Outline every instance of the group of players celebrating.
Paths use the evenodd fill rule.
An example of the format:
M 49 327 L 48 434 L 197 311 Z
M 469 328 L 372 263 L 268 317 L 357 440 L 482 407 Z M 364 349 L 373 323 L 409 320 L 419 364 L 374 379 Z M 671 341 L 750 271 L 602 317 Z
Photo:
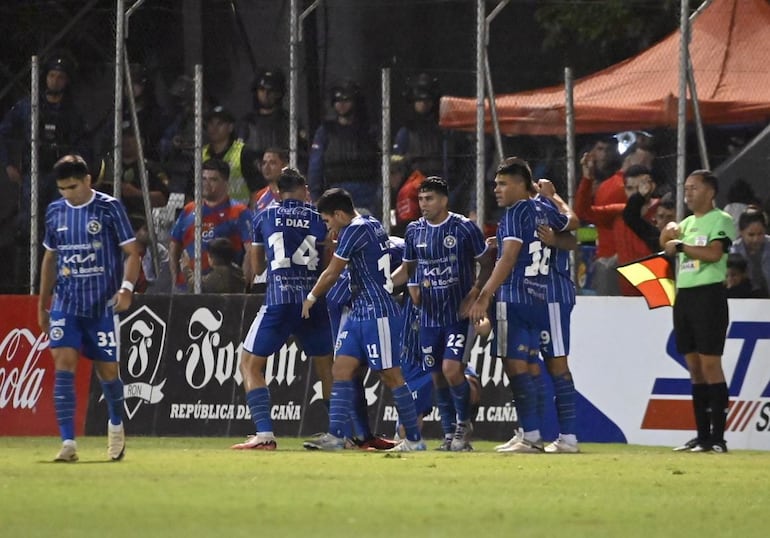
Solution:
M 568 366 L 569 318 L 575 302 L 575 289 L 570 277 L 568 249 L 574 248 L 573 230 L 578 221 L 548 181 L 533 182 L 530 166 L 515 156 L 500 163 L 494 183 L 497 203 L 506 209 L 495 238 L 486 239 L 473 221 L 448 210 L 448 187 L 440 177 L 429 177 L 420 185 L 418 200 L 423 216 L 407 226 L 400 265 L 393 262 L 401 246 L 373 216 L 359 214 L 349 193 L 339 188 L 328 189 L 313 206 L 307 202 L 307 183 L 295 169 L 284 169 L 277 184 L 281 199 L 254 218 L 252 255 L 255 267 L 268 269 L 266 300 L 244 339 L 242 363 L 246 397 L 257 432 L 232 448 L 273 450 L 277 447 L 269 414 L 271 400 L 263 374 L 268 356 L 278 350 L 292 334 L 310 357 L 329 397 L 329 430 L 303 442 L 308 450 L 340 450 L 350 446 L 398 451 L 424 451 L 420 420 L 436 403 L 445 434 L 441 450 L 471 451 L 472 409 L 481 387 L 466 362 L 477 329 L 491 323 L 494 328 L 496 355 L 505 361 L 521 426 L 512 439 L 496 450 L 515 453 L 578 452 L 575 430 L 575 389 Z M 362 368 L 377 372 L 392 394 L 402 432 L 394 446 L 370 433 L 362 387 Z M 544 389 L 537 356 L 542 352 L 554 385 L 561 435 L 545 447 L 540 432 L 540 422 L 545 408 Z M 394 297 L 394 291 L 407 285 L 402 307 Z M 426 404 L 417 387 L 433 393 Z M 433 382 L 426 386 L 423 380 L 429 375 Z
M 528 162 L 511 156 L 497 168 L 494 193 L 499 206 L 506 208 L 495 237 L 486 239 L 474 222 L 448 210 L 448 185 L 440 177 L 427 177 L 418 190 L 422 217 L 408 225 L 403 242 L 389 236 L 377 218 L 357 213 L 351 194 L 341 188 L 328 189 L 312 206 L 304 177 L 296 169 L 284 168 L 277 183 L 279 199 L 253 217 L 251 263 L 258 271 L 267 270 L 266 298 L 244 339 L 241 366 L 247 403 L 257 432 L 232 448 L 276 450 L 270 415 L 270 395 L 264 375 L 267 358 L 293 336 L 312 360 L 329 406 L 329 430 L 303 442 L 310 450 L 340 450 L 350 446 L 401 452 L 427 450 L 421 434 L 421 418 L 437 405 L 445 435 L 440 450 L 471 451 L 473 410 L 482 389 L 474 372 L 467 366 L 468 352 L 476 335 L 494 327 L 494 354 L 505 362 L 521 427 L 498 451 L 516 453 L 579 452 L 575 431 L 575 389 L 567 362 L 570 314 L 575 303 L 575 289 L 570 277 L 568 250 L 575 247 L 576 218 L 547 179 L 534 183 Z M 48 208 L 39 313 L 41 327 L 49 333 L 56 371 L 55 406 L 63 444 L 56 461 L 77 461 L 73 422 L 74 396 L 73 373 L 79 351 L 95 361 L 110 411 L 107 451 L 112 459 L 122 459 L 126 447 L 122 421 L 122 384 L 117 373 L 117 323 L 114 314 L 128 308 L 139 265 L 124 210 L 117 200 L 92 190 L 85 161 L 69 155 L 56 164 L 57 185 L 64 198 Z M 398 414 L 400 434 L 395 442 L 371 434 L 362 382 L 368 366 L 391 391 Z M 539 426 L 547 403 L 537 355 L 541 354 L 553 382 L 560 435 L 546 446 Z M 406 285 L 402 306 L 393 296 Z M 53 291 L 50 320 L 47 309 Z

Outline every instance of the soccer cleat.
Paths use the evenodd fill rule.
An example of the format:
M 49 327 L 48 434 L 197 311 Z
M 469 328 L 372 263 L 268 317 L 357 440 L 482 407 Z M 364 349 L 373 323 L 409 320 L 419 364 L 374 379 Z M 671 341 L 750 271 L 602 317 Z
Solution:
M 412 441 L 405 439 L 399 443 L 395 446 L 386 452 L 400 452 L 419 451 L 423 451 L 428 450 L 423 440 L 421 439 L 418 441 Z
M 713 443 L 711 447 L 711 451 L 715 453 L 727 453 L 728 451 L 725 441 L 720 441 Z
M 712 449 L 711 445 L 704 443 L 699 443 L 692 447 L 689 451 L 689 452 L 696 453 L 704 452 L 708 452 L 712 450 Z
M 473 449 L 470 442 L 470 438 L 473 431 L 473 427 L 471 422 L 469 420 L 457 423 L 455 432 L 450 445 L 450 451 L 472 451 Z
M 495 446 L 495 450 L 499 452 L 503 452 L 507 451 L 511 447 L 523 439 L 523 430 L 520 428 L 518 428 L 514 436 L 505 443 Z
M 369 450 L 382 451 L 394 448 L 399 443 L 381 436 L 373 436 L 358 443 L 358 448 L 362 450 Z
M 544 451 L 547 453 L 580 453 L 579 447 L 577 443 L 569 443 L 560 435 L 556 440 L 544 447 Z
M 65 440 L 62 445 L 62 447 L 58 453 L 53 461 L 55 462 L 72 463 L 77 462 L 79 458 L 76 451 L 76 442 L 73 440 Z
M 442 442 L 435 450 L 442 451 L 451 451 L 451 446 L 453 438 L 452 436 L 448 436 L 450 437 L 445 437 Z
M 241 450 L 249 450 L 251 449 L 272 451 L 277 449 L 277 444 L 274 436 L 257 433 L 254 435 L 249 435 L 245 442 L 232 445 L 230 449 Z
M 521 453 L 536 454 L 543 453 L 544 451 L 542 440 L 539 440 L 535 442 L 530 441 L 524 438 L 521 439 L 508 448 L 499 450 L 500 453 Z
M 337 451 L 345 448 L 345 439 L 337 437 L 329 433 L 321 433 L 308 440 L 303 442 L 303 448 L 310 450 Z
M 124 427 L 122 423 L 116 426 L 111 424 L 108 420 L 108 445 L 107 452 L 111 460 L 118 461 L 124 457 L 125 451 L 125 436 Z
M 698 438 L 694 438 L 681 445 L 676 447 L 671 450 L 675 451 L 690 451 L 694 448 L 700 444 Z

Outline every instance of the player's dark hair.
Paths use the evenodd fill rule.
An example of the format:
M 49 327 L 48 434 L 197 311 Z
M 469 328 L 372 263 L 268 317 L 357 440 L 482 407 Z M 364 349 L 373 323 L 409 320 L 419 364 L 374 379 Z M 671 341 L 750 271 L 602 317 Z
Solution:
M 74 154 L 70 154 L 62 157 L 55 163 L 53 169 L 57 181 L 70 178 L 83 179 L 89 174 L 88 165 L 81 155 Z
M 700 169 L 694 171 L 690 173 L 690 176 L 699 176 L 704 184 L 711 186 L 714 191 L 714 196 L 718 195 L 718 178 L 714 173 L 709 170 L 705 169 Z
M 767 218 L 764 212 L 754 207 L 746 209 L 739 217 L 738 222 L 738 229 L 742 231 L 752 224 L 755 223 L 761 223 L 766 231 L 768 226 Z
M 340 210 L 348 214 L 354 214 L 354 206 L 352 197 L 349 192 L 341 188 L 332 188 L 325 191 L 317 201 L 316 206 L 319 213 L 332 214 L 336 211 Z
M 284 167 L 281 171 L 281 173 L 277 181 L 277 188 L 280 193 L 291 192 L 306 185 L 305 177 L 296 169 L 288 167 Z
M 446 181 L 441 178 L 437 176 L 431 176 L 422 181 L 419 187 L 418 192 L 433 192 L 447 196 L 449 195 L 448 187 Z
M 202 170 L 209 170 L 217 172 L 227 181 L 230 175 L 230 167 L 228 163 L 221 159 L 217 158 L 211 158 L 202 163 Z
M 507 157 L 498 166 L 496 172 L 497 175 L 518 175 L 530 182 L 532 181 L 532 171 L 527 161 L 518 157 Z
M 518 176 L 523 178 L 527 184 L 528 190 L 533 193 L 535 192 L 535 187 L 532 178 L 532 171 L 527 161 L 518 157 L 507 157 L 497 166 L 496 175 L 503 175 Z

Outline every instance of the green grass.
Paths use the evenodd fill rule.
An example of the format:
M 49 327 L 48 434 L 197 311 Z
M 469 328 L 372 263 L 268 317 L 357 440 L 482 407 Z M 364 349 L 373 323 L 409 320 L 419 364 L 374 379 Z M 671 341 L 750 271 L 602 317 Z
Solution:
M 160 536 L 337 536 L 472 536 L 479 538 L 502 536 L 633 537 L 763 537 L 768 535 L 770 491 L 770 454 L 738 450 L 725 455 L 672 453 L 669 448 L 587 444 L 580 455 L 503 455 L 492 452 L 493 442 L 475 442 L 476 452 L 455 454 L 438 452 L 395 454 L 354 452 L 324 453 L 303 451 L 300 439 L 279 439 L 280 448 L 277 452 L 231 451 L 227 447 L 237 439 L 205 438 L 130 438 L 126 458 L 120 463 L 106 462 L 105 438 L 86 437 L 78 439 L 80 462 L 73 464 L 48 463 L 60 446 L 57 438 L 0 438 L 0 537 L 53 536 L 147 537 Z

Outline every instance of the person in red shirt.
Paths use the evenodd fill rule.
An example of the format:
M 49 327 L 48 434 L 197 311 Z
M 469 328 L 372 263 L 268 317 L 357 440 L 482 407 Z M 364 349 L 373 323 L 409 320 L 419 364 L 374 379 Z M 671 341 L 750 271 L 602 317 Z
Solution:
M 582 175 L 575 197 L 574 210 L 581 221 L 595 225 L 597 230 L 597 249 L 594 267 L 593 286 L 597 295 L 620 295 L 619 276 L 615 270 L 618 264 L 615 225 L 616 220 L 622 221 L 622 213 L 627 201 L 624 179 L 626 170 L 635 164 L 651 168 L 654 155 L 648 146 L 636 145 L 629 149 L 624 158 L 621 169 L 595 187 L 596 175 L 596 159 L 592 152 L 585 153 L 581 159 Z

